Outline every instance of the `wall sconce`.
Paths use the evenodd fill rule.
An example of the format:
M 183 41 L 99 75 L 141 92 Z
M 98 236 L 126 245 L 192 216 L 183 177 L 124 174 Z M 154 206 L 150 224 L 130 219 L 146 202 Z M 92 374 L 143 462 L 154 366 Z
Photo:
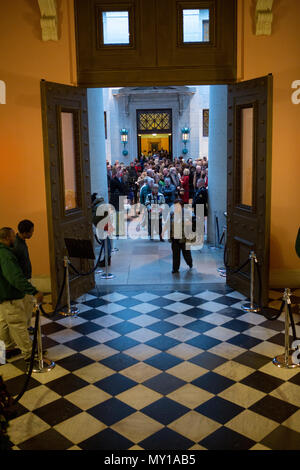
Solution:
M 6 85 L 4 81 L 0 80 L 0 104 L 6 104 Z
M 123 142 L 124 148 L 122 152 L 123 155 L 126 156 L 128 155 L 128 150 L 125 149 L 126 145 L 128 141 L 128 130 L 124 128 L 120 130 L 121 140 L 122 144 Z
M 186 147 L 187 142 L 189 141 L 190 129 L 187 127 L 181 129 L 182 135 L 182 142 L 183 142 L 185 147 L 184 148 L 182 151 L 183 154 L 187 154 L 188 153 L 188 149 Z

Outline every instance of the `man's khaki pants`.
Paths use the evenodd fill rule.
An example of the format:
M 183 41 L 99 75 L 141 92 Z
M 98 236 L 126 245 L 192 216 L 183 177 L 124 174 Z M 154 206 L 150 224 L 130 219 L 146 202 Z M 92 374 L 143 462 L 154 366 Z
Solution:
M 28 319 L 25 312 L 24 299 L 7 301 L 0 303 L 0 340 L 4 341 L 6 349 L 9 350 L 18 347 L 21 351 L 25 360 L 31 357 L 32 343 L 27 329 L 28 325 Z
M 33 314 L 33 308 L 36 302 L 34 296 L 27 294 L 23 299 L 25 311 L 25 316 L 27 320 L 27 327 L 29 328 L 31 325 L 31 321 Z

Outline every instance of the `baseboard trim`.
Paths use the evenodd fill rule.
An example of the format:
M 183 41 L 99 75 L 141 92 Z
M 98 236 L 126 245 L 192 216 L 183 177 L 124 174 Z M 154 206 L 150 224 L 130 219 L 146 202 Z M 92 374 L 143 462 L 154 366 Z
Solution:
M 286 269 L 270 269 L 270 288 L 300 288 L 300 269 L 284 270 Z

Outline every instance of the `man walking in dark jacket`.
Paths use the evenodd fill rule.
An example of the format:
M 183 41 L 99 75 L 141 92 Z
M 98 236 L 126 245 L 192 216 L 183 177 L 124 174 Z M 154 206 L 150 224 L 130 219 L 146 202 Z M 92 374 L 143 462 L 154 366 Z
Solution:
M 14 252 L 18 260 L 20 266 L 26 279 L 31 283 L 32 271 L 32 267 L 29 255 L 28 247 L 25 241 L 31 238 L 34 232 L 34 224 L 29 220 L 22 220 L 18 225 L 18 232 L 16 235 L 14 245 Z M 31 320 L 33 311 L 33 307 L 35 302 L 32 295 L 27 294 L 24 298 L 24 304 L 28 327 L 31 334 L 33 334 L 34 330 L 31 326 Z
M 24 304 L 24 298 L 27 294 L 35 296 L 37 303 L 41 303 L 43 299 L 43 294 L 36 289 L 25 277 L 15 255 L 12 250 L 15 240 L 15 233 L 11 228 L 5 227 L 0 229 L 0 339 L 4 341 L 7 353 L 7 359 L 21 351 L 26 362 L 30 360 L 32 345 L 27 328 L 27 321 Z

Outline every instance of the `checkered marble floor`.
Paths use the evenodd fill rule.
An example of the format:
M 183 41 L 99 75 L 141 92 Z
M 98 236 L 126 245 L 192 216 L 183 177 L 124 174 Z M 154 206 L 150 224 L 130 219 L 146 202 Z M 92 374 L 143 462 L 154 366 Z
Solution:
M 221 284 L 183 285 L 176 292 L 172 286 L 101 286 L 101 291 L 95 290 L 78 300 L 80 314 L 76 317 L 63 317 L 58 315 L 53 319 L 42 317 L 43 346 L 48 349 L 48 357 L 55 361 L 56 367 L 49 373 L 32 375 L 28 389 L 17 406 L 17 416 L 10 421 L 9 434 L 14 449 L 29 450 L 77 450 L 206 450 L 226 449 L 231 450 L 300 450 L 300 369 L 292 370 L 279 369 L 272 364 L 272 358 L 283 352 L 284 336 L 283 315 L 277 321 L 268 321 L 261 314 L 244 313 L 240 308 L 244 299 L 242 295 Z M 25 380 L 23 359 L 18 358 L 0 367 L 9 392 L 14 396 L 18 394 Z M 274 291 L 273 302 L 280 305 L 280 294 Z M 298 337 L 300 332 L 300 317 L 295 315 Z

